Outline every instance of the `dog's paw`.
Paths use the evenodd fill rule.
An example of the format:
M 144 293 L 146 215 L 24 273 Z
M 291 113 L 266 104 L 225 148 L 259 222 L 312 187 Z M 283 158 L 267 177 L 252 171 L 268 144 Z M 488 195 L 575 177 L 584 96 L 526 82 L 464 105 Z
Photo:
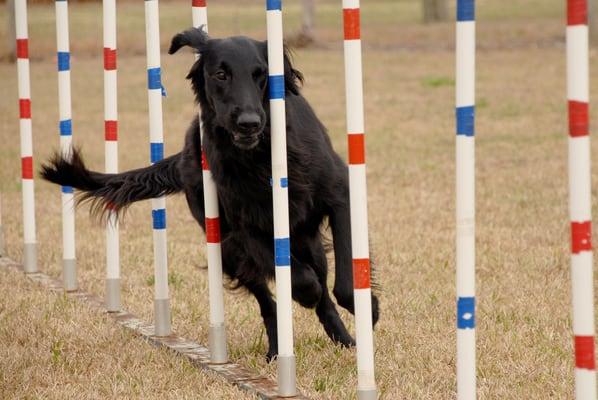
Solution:
M 266 356 L 266 360 L 269 364 L 270 363 L 276 359 L 278 354 L 277 350 L 273 349 L 271 349 L 267 352 Z

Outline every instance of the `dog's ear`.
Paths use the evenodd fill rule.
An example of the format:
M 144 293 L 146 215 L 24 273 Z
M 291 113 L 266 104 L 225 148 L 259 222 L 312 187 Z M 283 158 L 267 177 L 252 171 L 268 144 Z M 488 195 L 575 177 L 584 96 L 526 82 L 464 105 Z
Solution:
M 179 33 L 173 37 L 169 50 L 169 54 L 173 54 L 179 50 L 182 46 L 188 46 L 194 49 L 198 53 L 203 52 L 206 48 L 207 44 L 210 39 L 204 29 L 204 24 L 198 28 L 192 28 L 183 32 Z
M 284 70 L 285 86 L 286 90 L 296 95 L 299 95 L 299 87 L 303 84 L 304 80 L 303 74 L 299 71 L 294 68 L 292 64 L 292 54 L 290 49 L 285 45 L 284 48 Z

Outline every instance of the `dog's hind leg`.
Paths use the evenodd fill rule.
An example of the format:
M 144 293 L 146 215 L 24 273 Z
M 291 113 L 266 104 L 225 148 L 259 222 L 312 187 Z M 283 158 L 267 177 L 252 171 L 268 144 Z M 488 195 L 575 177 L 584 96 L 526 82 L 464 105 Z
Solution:
M 343 195 L 332 209 L 329 219 L 333 237 L 333 242 L 335 257 L 335 279 L 333 293 L 339 305 L 354 315 L 353 280 L 352 253 L 351 244 L 351 228 L 350 213 L 348 201 L 342 199 L 348 199 L 348 186 L 346 192 L 342 192 Z M 378 299 L 376 295 L 372 293 L 372 321 L 375 326 L 379 317 L 379 308 Z
M 315 263 L 315 270 L 318 275 L 319 280 L 323 290 L 321 301 L 316 308 L 316 313 L 326 332 L 333 341 L 348 347 L 355 345 L 355 341 L 348 332 L 331 298 L 327 285 L 327 277 L 328 269 L 326 253 L 319 239 L 313 246 L 312 252 Z

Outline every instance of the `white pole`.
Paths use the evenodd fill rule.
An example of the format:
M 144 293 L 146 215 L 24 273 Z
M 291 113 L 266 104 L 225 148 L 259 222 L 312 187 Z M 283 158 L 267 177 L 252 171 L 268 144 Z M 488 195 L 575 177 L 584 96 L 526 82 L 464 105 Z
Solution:
M 210 358 L 211 362 L 220 364 L 228 362 L 228 357 L 226 339 L 226 331 L 224 321 L 224 304 L 222 262 L 218 200 L 216 186 L 202 147 L 202 164 L 204 199 L 207 251 L 208 273 L 209 302 L 210 312 L 209 340 Z M 204 31 L 208 31 L 207 9 L 205 0 L 192 0 L 192 20 L 195 27 L 204 26 Z M 200 141 L 202 136 L 201 117 L 201 109 L 199 114 L 200 128 Z
M 60 145 L 62 154 L 65 158 L 71 157 L 72 141 L 71 98 L 69 35 L 68 6 L 68 0 L 55 0 L 56 12 L 57 52 L 58 76 L 59 116 Z M 75 251 L 75 217 L 73 188 L 69 186 L 62 186 L 62 215 L 63 237 L 63 284 L 66 291 L 77 291 L 77 281 Z
M 104 73 L 104 111 L 105 155 L 105 173 L 118 173 L 118 126 L 117 103 L 117 54 L 116 49 L 117 45 L 116 36 L 116 0 L 103 0 L 103 43 Z M 110 312 L 117 312 L 121 310 L 119 240 L 119 230 L 115 212 L 109 211 L 106 227 L 106 282 L 105 303 L 106 309 Z
M 34 186 L 33 173 L 33 161 L 32 156 L 33 152 L 31 110 L 29 54 L 28 49 L 28 33 L 27 4 L 26 0 L 15 0 L 16 41 L 17 55 L 18 89 L 20 117 L 20 139 L 22 174 L 23 225 L 24 240 L 23 263 L 25 273 L 37 273 L 37 257 Z
M 282 4 L 281 0 L 266 0 L 267 20 L 269 87 L 271 130 L 272 176 L 274 231 L 274 243 L 277 313 L 278 355 L 278 395 L 282 397 L 291 397 L 296 395 L 295 358 L 293 347 L 293 330 L 290 253 L 287 163 L 284 70 L 283 39 Z
M 456 217 L 456 274 L 457 308 L 457 396 L 459 400 L 472 400 L 476 398 L 476 350 L 475 327 L 475 141 L 474 136 L 475 120 L 475 0 L 457 0 L 456 46 Z
M 575 399 L 596 399 L 595 345 L 594 332 L 593 259 L 591 239 L 591 178 L 589 128 L 589 63 L 588 40 L 588 9 L 586 0 L 568 0 L 566 37 L 567 47 L 567 92 L 569 115 L 569 179 L 571 235 L 571 264 L 572 286 L 573 327 L 575 350 Z
M 158 162 L 163 159 L 163 131 L 162 108 L 162 92 L 160 60 L 159 9 L 158 0 L 145 0 L 145 13 L 147 60 L 149 120 L 150 158 L 152 164 Z M 155 336 L 168 336 L 171 332 L 171 324 L 168 282 L 167 247 L 166 234 L 166 200 L 165 195 L 152 200 L 153 237 L 154 241 L 154 265 L 155 283 L 154 290 Z
M 375 378 L 374 348 L 370 275 L 370 264 L 368 230 L 367 193 L 365 154 L 365 134 L 363 101 L 362 62 L 360 30 L 360 0 L 343 0 L 345 82 L 347 135 L 348 141 L 351 228 L 353 267 L 353 277 L 358 380 L 357 387 L 357 397 L 361 400 L 376 400 L 377 390 Z

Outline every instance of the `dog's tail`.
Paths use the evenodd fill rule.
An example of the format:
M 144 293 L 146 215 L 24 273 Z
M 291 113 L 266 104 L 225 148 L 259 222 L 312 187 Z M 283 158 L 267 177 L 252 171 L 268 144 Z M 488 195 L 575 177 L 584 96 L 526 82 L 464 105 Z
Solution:
M 164 159 L 148 167 L 137 169 L 115 174 L 108 174 L 91 171 L 85 166 L 79 150 L 73 149 L 68 159 L 57 153 L 48 162 L 41 167 L 41 176 L 46 180 L 64 186 L 70 186 L 80 191 L 77 197 L 77 203 L 91 201 L 91 213 L 102 216 L 109 210 L 121 211 L 134 202 L 149 199 L 182 191 L 183 187 L 177 167 L 181 154 L 179 153 Z

